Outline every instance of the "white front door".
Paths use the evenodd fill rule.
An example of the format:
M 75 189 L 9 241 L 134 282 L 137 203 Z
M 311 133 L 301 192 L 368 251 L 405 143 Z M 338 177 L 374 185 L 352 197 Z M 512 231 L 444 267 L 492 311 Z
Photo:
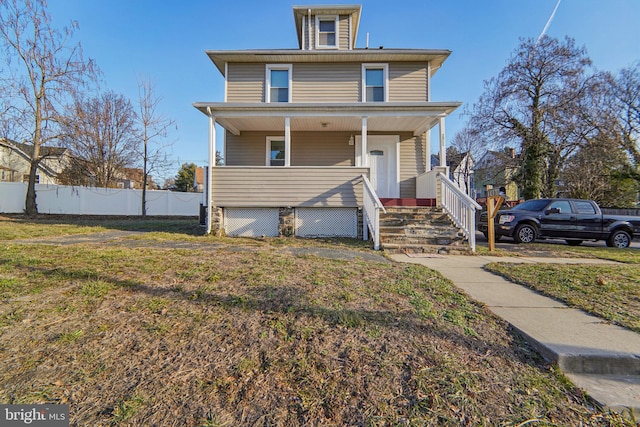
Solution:
M 369 135 L 367 138 L 367 154 L 370 171 L 370 179 L 378 197 L 385 198 L 399 198 L 399 137 L 396 135 Z M 358 161 L 361 157 L 360 154 L 362 150 L 361 136 L 356 138 L 356 157 Z

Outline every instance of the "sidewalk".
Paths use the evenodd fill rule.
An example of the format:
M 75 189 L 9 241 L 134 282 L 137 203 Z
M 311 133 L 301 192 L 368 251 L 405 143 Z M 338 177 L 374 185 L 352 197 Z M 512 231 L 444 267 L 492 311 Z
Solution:
M 616 264 L 609 261 L 589 259 L 569 259 L 526 257 L 462 256 L 409 256 L 402 254 L 389 256 L 395 261 L 421 264 L 437 271 L 452 281 L 474 299 L 484 303 L 491 311 L 511 324 L 548 360 L 557 362 L 559 367 L 575 385 L 583 389 L 593 398 L 601 404 L 615 410 L 630 408 L 640 414 L 640 335 L 627 329 L 606 323 L 600 319 L 573 308 L 569 308 L 562 303 L 485 271 L 482 267 L 491 262 L 588 264 Z

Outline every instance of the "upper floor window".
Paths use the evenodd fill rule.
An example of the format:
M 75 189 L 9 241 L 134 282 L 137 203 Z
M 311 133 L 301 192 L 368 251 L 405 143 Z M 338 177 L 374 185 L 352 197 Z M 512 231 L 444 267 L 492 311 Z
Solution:
M 291 79 L 292 69 L 291 65 L 285 65 L 266 65 L 266 102 L 291 102 Z
M 388 98 L 388 68 L 387 64 L 363 64 L 362 71 L 363 102 L 385 102 Z
M 338 16 L 316 16 L 316 48 L 338 48 Z

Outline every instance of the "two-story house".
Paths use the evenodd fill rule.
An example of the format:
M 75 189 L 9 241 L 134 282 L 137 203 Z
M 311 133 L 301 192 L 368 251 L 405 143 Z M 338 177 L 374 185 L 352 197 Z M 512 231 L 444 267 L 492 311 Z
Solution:
M 210 232 L 222 231 L 231 236 L 366 236 L 372 222 L 370 207 L 410 200 L 409 204 L 431 203 L 438 195 L 430 163 L 431 131 L 438 124 L 441 167 L 446 166 L 445 117 L 459 106 L 460 102 L 436 102 L 431 99 L 431 79 L 451 53 L 447 49 L 355 48 L 362 7 L 358 5 L 293 6 L 293 13 L 299 48 L 275 50 L 211 50 L 206 53 L 225 80 L 225 102 L 198 102 L 193 105 L 209 118 L 209 164 L 215 165 L 216 123 L 224 129 L 225 165 L 208 168 L 206 197 L 208 206 L 207 225 Z
M 490 150 L 483 154 L 475 166 L 474 176 L 475 174 L 474 186 L 478 202 L 485 206 L 486 203 L 487 191 L 493 189 L 503 189 L 506 202 L 507 205 L 516 205 L 520 200 L 519 188 L 513 179 L 518 169 L 515 150 L 512 148 L 508 148 L 503 151 L 494 151 Z

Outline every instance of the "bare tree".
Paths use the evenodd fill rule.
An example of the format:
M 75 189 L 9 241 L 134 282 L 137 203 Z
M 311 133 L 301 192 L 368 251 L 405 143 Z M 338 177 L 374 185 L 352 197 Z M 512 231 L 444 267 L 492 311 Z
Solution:
M 467 194 L 471 195 L 471 177 L 473 173 L 474 163 L 479 160 L 485 147 L 480 135 L 473 129 L 467 126 L 458 132 L 453 139 L 450 148 L 454 148 L 459 153 L 464 155 L 460 158 L 464 161 L 460 164 L 460 171 L 463 175 Z M 447 159 L 451 158 L 448 152 L 447 154 Z
M 564 194 L 569 197 L 592 199 L 597 201 L 601 206 L 623 208 L 635 206 L 636 198 L 638 191 L 638 185 L 628 172 L 630 167 L 630 160 L 622 145 L 616 143 L 617 136 L 609 134 L 602 133 L 580 148 L 567 162 L 562 175 L 565 189 Z
M 555 184 L 563 163 L 584 140 L 585 133 L 594 131 L 592 125 L 582 121 L 581 107 L 592 83 L 586 72 L 591 63 L 584 48 L 578 48 L 572 39 L 566 38 L 564 42 L 545 36 L 536 41 L 532 39 L 524 40 L 512 56 L 508 64 L 498 76 L 485 83 L 485 92 L 476 104 L 469 125 L 482 134 L 486 141 L 504 146 L 515 146 L 520 143 L 520 167 L 516 180 L 521 187 L 525 198 L 555 195 Z
M 615 78 L 611 78 L 613 113 L 617 119 L 616 123 L 621 136 L 621 143 L 624 148 L 632 159 L 637 172 L 640 173 L 640 148 L 639 144 L 640 130 L 640 61 L 633 65 L 620 71 Z
M 90 181 L 98 187 L 112 187 L 121 176 L 124 168 L 133 166 L 136 160 L 138 143 L 136 125 L 136 115 L 131 102 L 122 95 L 109 91 L 98 96 L 85 99 L 77 99 L 73 108 L 73 113 L 62 125 L 63 135 L 62 143 L 70 150 L 74 160 L 64 175 L 69 178 L 68 184 L 84 184 Z
M 59 30 L 52 27 L 45 0 L 1 0 L 0 5 L 0 41 L 6 49 L 9 73 L 4 80 L 3 95 L 10 97 L 10 105 L 5 118 L 15 124 L 14 130 L 22 136 L 13 135 L 13 139 L 25 139 L 32 143 L 28 189 L 25 202 L 25 213 L 30 216 L 37 213 L 35 186 L 38 167 L 43 158 L 41 148 L 45 144 L 58 138 L 58 124 L 64 112 L 64 105 L 69 99 L 69 95 L 78 91 L 96 72 L 93 62 L 84 60 L 80 44 L 72 44 L 71 39 L 78 23 L 72 22 L 69 27 Z
M 139 110 L 138 117 L 141 135 L 142 143 L 143 179 L 142 210 L 142 217 L 146 218 L 146 195 L 148 178 L 151 172 L 158 171 L 165 169 L 170 165 L 165 150 L 172 144 L 166 141 L 169 128 L 174 125 L 175 121 L 162 115 L 158 108 L 161 101 L 162 97 L 156 94 L 155 83 L 149 78 L 138 78 L 139 102 Z

